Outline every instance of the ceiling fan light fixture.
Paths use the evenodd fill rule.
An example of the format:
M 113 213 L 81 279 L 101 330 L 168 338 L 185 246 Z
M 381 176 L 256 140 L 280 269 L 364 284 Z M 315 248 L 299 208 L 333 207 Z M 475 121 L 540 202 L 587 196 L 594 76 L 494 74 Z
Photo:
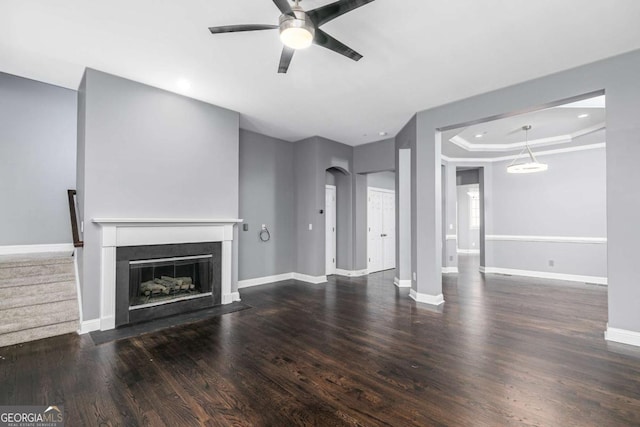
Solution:
M 313 41 L 313 36 L 311 32 L 304 28 L 290 27 L 280 31 L 280 38 L 283 44 L 293 49 L 304 49 L 310 47 Z
M 541 163 L 537 162 L 532 162 L 517 164 L 512 165 L 508 166 L 507 171 L 509 173 L 517 174 L 521 174 L 541 172 L 548 170 L 548 165 Z
M 293 49 L 304 49 L 310 47 L 313 42 L 315 34 L 315 28 L 312 22 L 308 19 L 306 14 L 302 11 L 294 7 L 293 10 L 296 15 L 296 18 L 286 15 L 281 15 L 280 20 L 280 39 L 284 45 Z
M 531 150 L 528 144 L 528 132 L 533 127 L 530 125 L 526 125 L 521 128 L 525 133 L 525 147 L 523 150 L 513 161 L 507 168 L 507 173 L 518 174 L 525 174 L 530 173 L 543 172 L 548 170 L 548 165 L 538 162 L 535 156 Z M 530 161 L 523 163 L 516 163 L 517 159 L 526 151 L 529 157 Z

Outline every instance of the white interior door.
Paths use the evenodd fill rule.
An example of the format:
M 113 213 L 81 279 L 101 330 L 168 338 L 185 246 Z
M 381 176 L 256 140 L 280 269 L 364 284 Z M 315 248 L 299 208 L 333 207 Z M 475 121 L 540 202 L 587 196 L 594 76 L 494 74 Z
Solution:
M 326 251 L 326 274 L 331 275 L 336 273 L 336 257 L 337 253 L 336 224 L 337 211 L 336 194 L 336 187 L 332 185 L 326 185 L 325 204 L 325 213 Z
M 389 190 L 369 188 L 368 193 L 368 272 L 370 273 L 395 268 L 395 192 Z
M 382 229 L 383 231 L 382 214 L 382 193 L 369 188 L 368 193 L 368 250 L 367 254 L 368 258 L 368 272 L 371 273 L 383 270 Z
M 395 243 L 395 193 L 382 193 L 382 222 L 383 262 L 383 269 L 386 270 L 395 268 L 396 257 L 395 250 L 396 250 Z

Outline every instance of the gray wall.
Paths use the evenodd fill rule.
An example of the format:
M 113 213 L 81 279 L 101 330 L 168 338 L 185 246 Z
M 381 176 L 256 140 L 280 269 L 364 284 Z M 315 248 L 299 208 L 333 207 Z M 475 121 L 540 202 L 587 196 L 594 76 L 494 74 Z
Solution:
M 462 185 L 479 184 L 480 180 L 479 173 L 479 169 L 465 169 L 461 170 L 458 168 L 456 175 L 457 181 L 457 185 Z
M 76 92 L 70 90 L 6 74 L 0 72 L 0 193 L 3 199 L 3 207 L 0 211 L 0 245 L 58 244 L 72 242 L 66 190 L 75 188 L 76 137 Z
M 364 173 L 395 170 L 395 139 L 387 139 L 386 140 L 358 146 L 354 147 L 353 151 L 354 161 L 354 173 Z
M 84 152 L 84 171 L 79 171 L 79 189 L 83 189 L 83 215 L 85 223 L 82 284 L 84 319 L 99 318 L 100 238 L 100 227 L 90 221 L 98 217 L 238 218 L 238 193 L 239 115 L 231 111 L 135 82 L 93 70 L 87 69 L 85 77 L 86 81 L 79 95 L 85 108 L 83 121 L 84 134 L 78 138 L 79 152 Z
M 387 172 L 381 172 L 371 173 L 366 175 L 367 179 L 367 184 L 369 187 L 373 187 L 395 191 L 395 172 L 385 171 Z
M 293 144 L 288 142 L 240 129 L 239 182 L 240 216 L 249 227 L 249 231 L 239 231 L 239 280 L 263 277 L 293 272 L 295 255 L 294 236 L 294 226 L 295 212 L 294 199 Z M 262 243 L 258 236 L 262 224 L 266 224 L 271 234 L 271 241 Z
M 543 173 L 531 174 L 507 174 L 506 169 L 510 161 L 493 163 L 492 209 L 493 229 L 487 234 L 502 235 L 537 236 L 596 237 L 607 238 L 606 185 L 606 152 L 604 148 L 591 150 L 545 156 L 538 159 L 549 165 L 549 170 Z M 492 252 L 492 266 L 496 267 L 603 277 L 607 277 L 606 254 L 606 244 L 599 244 L 487 241 L 487 250 Z M 554 266 L 549 266 L 549 260 L 554 261 Z
M 325 192 L 326 170 L 332 168 L 340 169 L 343 173 L 333 173 L 336 179 L 337 197 L 337 268 L 348 270 L 352 270 L 354 263 L 353 201 L 353 179 L 352 170 L 353 148 L 338 142 L 319 137 L 314 137 L 294 143 L 294 155 L 296 190 L 296 245 L 297 253 L 296 272 L 316 277 L 325 275 L 325 216 L 319 213 L 325 204 Z M 313 227 L 310 231 L 309 224 Z
M 363 270 L 367 268 L 367 186 L 375 186 L 395 190 L 395 172 L 389 172 L 396 170 L 395 142 L 394 138 L 358 146 L 353 149 L 355 175 L 354 176 L 354 246 L 354 270 Z M 387 185 L 393 181 L 393 188 Z
M 640 229 L 637 225 L 637 212 L 640 207 L 640 189 L 628 185 L 640 181 L 640 169 L 636 165 L 640 155 L 640 87 L 637 72 L 640 68 L 640 50 L 630 53 L 439 107 L 418 113 L 417 118 L 417 140 L 413 146 L 413 162 L 420 166 L 412 171 L 412 181 L 420 198 L 412 197 L 416 202 L 412 209 L 412 221 L 414 225 L 416 243 L 412 248 L 412 265 L 418 272 L 418 282 L 413 284 L 415 291 L 429 295 L 441 295 L 440 257 L 433 247 L 433 241 L 440 242 L 439 194 L 440 188 L 439 176 L 434 173 L 434 168 L 440 164 L 441 138 L 437 130 L 505 114 L 520 113 L 561 102 L 581 94 L 607 93 L 607 193 L 609 309 L 609 327 L 640 332 L 640 312 L 635 301 L 640 300 L 640 287 L 635 285 L 640 273 L 640 265 L 632 255 L 640 238 Z

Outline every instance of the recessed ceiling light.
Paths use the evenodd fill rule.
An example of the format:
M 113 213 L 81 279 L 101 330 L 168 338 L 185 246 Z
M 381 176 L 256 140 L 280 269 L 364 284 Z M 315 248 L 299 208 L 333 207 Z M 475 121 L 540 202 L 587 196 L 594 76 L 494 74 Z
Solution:
M 589 117 L 589 114 L 585 113 L 583 114 L 581 114 L 577 117 L 580 119 L 586 118 Z
M 181 79 L 178 79 L 176 84 L 179 90 L 182 91 L 186 91 L 190 89 L 191 88 L 191 84 L 188 79 L 183 78 L 179 78 Z
M 387 136 L 388 134 L 387 132 L 383 131 L 379 132 L 379 135 L 382 136 Z
M 477 134 L 476 133 L 475 138 L 483 138 L 484 134 Z

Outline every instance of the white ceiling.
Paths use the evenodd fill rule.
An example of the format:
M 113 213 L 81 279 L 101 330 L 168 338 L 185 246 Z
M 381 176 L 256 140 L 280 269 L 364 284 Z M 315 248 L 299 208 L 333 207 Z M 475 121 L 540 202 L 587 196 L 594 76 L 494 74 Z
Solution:
M 443 132 L 442 137 L 442 154 L 450 158 L 499 158 L 520 153 L 527 142 L 534 151 L 563 149 L 587 145 L 600 144 L 605 143 L 606 115 L 605 95 L 577 102 L 532 112 Z M 527 125 L 531 126 L 527 136 L 521 128 Z
M 292 141 L 316 135 L 355 145 L 382 139 L 381 130 L 394 136 L 415 112 L 640 48 L 640 0 L 585 1 L 581 0 L 463 0 L 451 1 L 409 0 L 401 1 L 378 0 L 322 26 L 324 30 L 365 56 L 357 63 L 317 46 L 296 53 L 287 75 L 276 74 L 281 48 L 277 30 L 211 36 L 206 27 L 242 23 L 277 23 L 279 12 L 271 0 L 27 0 L 0 0 L 0 71 L 76 89 L 85 66 L 101 70 L 179 93 L 178 80 L 187 78 L 192 86 L 182 94 L 241 112 L 241 127 Z M 309 10 L 328 3 L 332 0 L 304 0 L 300 5 Z

